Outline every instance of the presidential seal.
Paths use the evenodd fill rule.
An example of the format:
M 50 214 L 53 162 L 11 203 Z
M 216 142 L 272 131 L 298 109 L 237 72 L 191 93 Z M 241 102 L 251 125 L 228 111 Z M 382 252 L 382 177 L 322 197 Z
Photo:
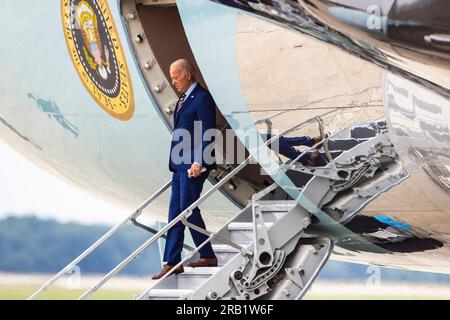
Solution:
M 124 121 L 130 119 L 134 111 L 134 97 L 129 73 L 114 21 L 106 0 L 61 0 L 64 35 L 71 59 L 83 84 L 94 100 L 107 112 L 114 117 Z

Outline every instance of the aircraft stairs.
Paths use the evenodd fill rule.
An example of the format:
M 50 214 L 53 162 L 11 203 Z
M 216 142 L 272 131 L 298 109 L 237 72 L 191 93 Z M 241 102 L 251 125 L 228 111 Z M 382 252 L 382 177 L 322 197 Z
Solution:
M 87 299 L 121 270 L 167 232 L 169 228 L 179 221 L 191 228 L 208 235 L 208 239 L 197 248 L 189 248 L 189 252 L 177 266 L 196 259 L 200 248 L 210 240 L 219 262 L 218 267 L 184 268 L 184 273 L 176 274 L 168 273 L 156 281 L 149 280 L 149 288 L 134 298 L 141 300 L 170 299 L 237 299 L 241 300 L 266 299 L 301 299 L 307 291 L 329 258 L 333 249 L 333 241 L 307 233 L 307 229 L 315 220 L 306 208 L 314 207 L 325 212 L 339 223 L 347 223 L 368 203 L 383 192 L 407 178 L 407 174 L 398 161 L 393 145 L 389 140 L 385 121 L 378 121 L 357 125 L 325 138 L 321 117 L 315 117 L 292 127 L 267 141 L 265 145 L 273 142 L 282 135 L 317 121 L 324 139 L 312 147 L 307 149 L 295 160 L 279 163 L 281 167 L 295 184 L 296 196 L 284 201 L 272 196 L 284 191 L 275 183 L 254 195 L 250 203 L 215 233 L 190 224 L 187 220 L 193 209 L 202 203 L 248 164 L 251 156 L 232 170 L 175 219 L 158 231 L 148 240 L 82 295 L 78 299 Z M 34 299 L 129 221 L 139 225 L 136 220 L 145 208 L 171 185 L 169 181 L 134 211 L 129 217 L 113 228 L 100 239 L 45 284 L 28 299 Z M 320 148 L 321 159 L 318 167 L 307 167 L 297 161 L 313 148 Z M 305 198 L 309 203 L 304 206 Z

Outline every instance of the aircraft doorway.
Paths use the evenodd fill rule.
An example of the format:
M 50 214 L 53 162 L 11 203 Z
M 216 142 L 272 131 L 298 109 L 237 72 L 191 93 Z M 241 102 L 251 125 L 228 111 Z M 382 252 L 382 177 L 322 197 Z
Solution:
M 121 9 L 127 25 L 129 36 L 143 75 L 162 116 L 169 127 L 173 129 L 172 116 L 179 95 L 172 86 L 169 71 L 172 62 L 181 58 L 185 58 L 192 62 L 196 71 L 196 79 L 203 87 L 207 87 L 189 44 L 175 0 L 122 0 Z M 261 167 L 257 164 L 250 164 L 221 189 L 239 205 L 245 206 L 254 194 L 268 186 L 273 181 L 269 175 L 263 174 Z M 210 177 L 217 182 L 239 164 L 228 164 L 224 162 Z M 226 149 L 232 147 L 237 149 L 242 147 L 239 140 L 235 137 L 233 146 L 227 146 L 225 142 L 225 133 L 223 141 L 216 141 L 216 160 L 218 154 L 225 154 Z M 217 107 L 216 112 L 216 120 L 217 128 L 223 132 L 230 127 Z
M 167 5 L 143 5 L 137 5 L 137 11 L 143 26 L 145 36 L 151 47 L 157 61 L 167 79 L 170 80 L 169 70 L 170 64 L 174 61 L 181 58 L 185 58 L 192 62 L 197 72 L 197 79 L 202 86 L 206 87 L 206 84 L 201 74 L 191 49 L 181 21 L 177 6 L 175 4 Z

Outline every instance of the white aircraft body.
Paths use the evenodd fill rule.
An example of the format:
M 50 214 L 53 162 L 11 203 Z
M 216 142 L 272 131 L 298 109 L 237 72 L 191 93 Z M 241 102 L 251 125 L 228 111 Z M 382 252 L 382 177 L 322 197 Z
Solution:
M 313 281 L 328 258 L 411 270 L 450 273 L 450 90 L 450 11 L 446 1 L 401 1 L 301 0 L 297 1 L 119 0 L 80 0 L 36 1 L 19 0 L 3 3 L 1 17 L 0 137 L 9 145 L 39 166 L 78 187 L 115 205 L 131 209 L 136 208 L 170 180 L 168 162 L 173 110 L 179 96 L 170 81 L 169 66 L 176 59 L 187 58 L 195 64 L 199 82 L 210 91 L 217 105 L 217 128 L 238 138 L 216 141 L 218 168 L 212 173 L 203 191 L 216 187 L 200 207 L 209 231 L 216 232 L 229 242 L 214 238 L 217 247 L 234 244 L 245 262 L 226 261 L 216 272 L 233 274 L 231 284 L 216 284 L 220 290 L 212 290 L 205 281 L 202 290 L 184 291 L 171 297 L 267 299 L 287 298 L 286 290 L 294 292 L 290 297 L 299 298 Z M 275 153 L 265 146 L 261 133 L 316 136 L 327 131 L 331 133 L 319 147 L 321 162 L 315 167 L 304 166 Z M 169 192 L 164 192 L 142 212 L 146 216 L 166 224 Z M 302 273 L 299 260 L 313 261 L 301 252 L 313 246 L 322 258 Z M 243 161 L 224 158 L 234 148 L 243 148 L 253 161 L 239 170 Z M 241 243 L 231 235 L 235 230 L 246 231 L 246 223 L 251 225 L 249 242 Z M 257 210 L 286 213 L 261 220 Z M 262 201 L 272 201 L 270 209 L 260 209 Z

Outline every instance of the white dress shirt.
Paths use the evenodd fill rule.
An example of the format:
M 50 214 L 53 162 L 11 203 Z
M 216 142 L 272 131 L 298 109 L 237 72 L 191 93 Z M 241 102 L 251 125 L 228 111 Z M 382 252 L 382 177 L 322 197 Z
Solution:
M 198 82 L 194 82 L 187 90 L 185 93 L 186 97 L 185 99 L 189 97 L 189 96 L 196 87 L 198 84 Z

